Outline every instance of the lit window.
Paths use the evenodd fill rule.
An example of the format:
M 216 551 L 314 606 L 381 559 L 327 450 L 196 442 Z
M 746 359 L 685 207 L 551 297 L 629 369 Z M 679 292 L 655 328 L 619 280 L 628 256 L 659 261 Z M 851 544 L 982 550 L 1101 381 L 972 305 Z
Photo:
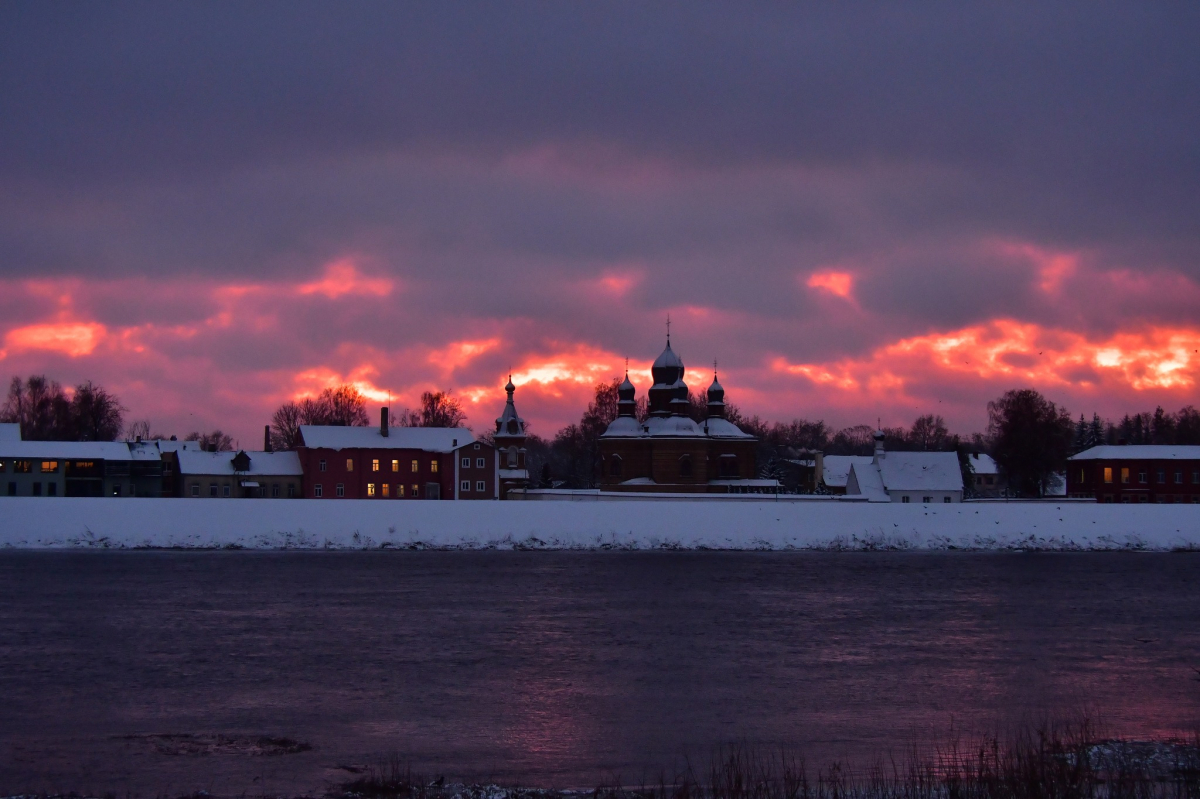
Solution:
M 486 490 L 486 483 L 483 481 L 476 481 L 476 491 L 482 492 Z
M 345 497 L 345 487 L 343 483 L 337 483 L 335 489 L 335 493 L 337 497 Z
M 375 484 L 370 482 L 367 486 L 367 496 L 371 497 L 375 496 Z
M 1121 467 L 1121 484 L 1128 484 L 1130 481 L 1130 470 L 1126 467 Z
M 485 468 L 486 462 L 484 458 L 476 458 L 476 468 Z
M 419 470 L 419 462 L 415 459 L 411 461 L 411 472 L 416 474 Z
M 13 462 L 14 472 L 19 473 L 32 473 L 32 462 L 28 460 L 18 460 Z
M 319 461 L 319 471 L 323 472 L 327 471 L 327 462 L 324 458 Z
M 435 474 L 438 473 L 438 461 L 434 460 L 430 464 L 430 471 Z
M 379 472 L 379 459 L 372 459 L 372 472 Z
M 405 486 L 402 484 L 397 484 L 396 495 L 398 497 L 405 497 Z
M 470 480 L 462 480 L 460 486 L 461 491 L 466 492 L 470 491 Z
M 383 497 L 390 497 L 390 485 L 386 483 L 381 485 L 381 493 Z
M 319 498 L 323 498 L 323 486 L 320 484 L 314 484 L 314 497 Z
M 191 497 L 200 497 L 200 488 L 199 484 L 191 484 Z
M 471 460 L 468 456 L 461 459 L 461 467 L 465 469 L 470 468 Z
M 411 484 L 411 495 L 414 499 L 419 497 L 419 484 Z
M 354 463 L 353 459 L 346 459 L 346 471 L 351 472 L 354 470 Z
M 1113 469 L 1110 467 L 1104 467 L 1104 482 L 1110 485 L 1113 481 Z
M 393 459 L 391 462 L 391 471 L 395 473 L 399 471 L 399 460 Z
M 41 471 L 45 473 L 46 472 L 56 472 L 58 469 L 58 461 L 41 461 Z

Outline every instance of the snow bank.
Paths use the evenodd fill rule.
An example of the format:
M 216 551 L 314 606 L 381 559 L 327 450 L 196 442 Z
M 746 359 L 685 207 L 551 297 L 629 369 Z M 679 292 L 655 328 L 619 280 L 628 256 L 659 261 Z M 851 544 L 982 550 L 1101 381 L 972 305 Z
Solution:
M 971 503 L 947 505 L 754 502 L 723 503 L 634 501 L 605 503 L 155 499 L 0 497 L 0 548 L 140 548 L 377 549 L 381 548 L 710 549 L 748 550 L 859 549 L 1200 550 L 1200 505 L 1105 505 L 1089 503 Z

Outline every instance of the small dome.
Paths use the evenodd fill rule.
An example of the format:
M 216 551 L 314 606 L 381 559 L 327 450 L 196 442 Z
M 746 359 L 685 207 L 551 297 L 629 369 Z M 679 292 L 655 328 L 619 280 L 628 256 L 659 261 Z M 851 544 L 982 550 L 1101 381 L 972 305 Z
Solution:
M 508 381 L 504 388 L 506 392 L 512 394 L 515 390 L 515 386 L 512 382 L 511 375 L 509 375 Z
M 724 390 L 722 385 L 719 382 L 715 373 L 714 374 L 714 378 L 707 391 L 707 395 L 709 402 L 714 402 L 723 401 Z
M 681 358 L 673 351 L 668 339 L 666 347 L 654 362 L 651 369 L 654 385 L 672 386 L 682 380 L 685 372 L 685 368 Z

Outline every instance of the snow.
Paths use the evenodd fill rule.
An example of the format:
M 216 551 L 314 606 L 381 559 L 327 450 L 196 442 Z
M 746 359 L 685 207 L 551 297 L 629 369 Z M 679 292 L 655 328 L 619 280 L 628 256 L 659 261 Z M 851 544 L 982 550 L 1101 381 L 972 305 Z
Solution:
M 870 456 L 850 456 L 828 455 L 823 457 L 823 481 L 826 486 L 846 488 L 851 466 L 857 464 L 870 465 L 874 459 Z
M 410 548 L 481 549 L 600 549 L 843 550 L 907 549 L 928 550 L 1200 550 L 1200 506 L 1035 502 L 936 504 L 754 501 L 718 502 L 679 501 L 563 502 L 363 500 L 260 500 L 0 497 L 0 548 L 169 548 L 353 549 Z
M 704 423 L 704 428 L 708 435 L 713 438 L 736 438 L 747 439 L 754 437 L 750 434 L 746 433 L 735 425 L 724 418 L 716 417 L 710 417 Z
M 999 475 L 998 467 L 995 461 L 990 455 L 979 453 L 972 453 L 970 456 L 970 462 L 974 474 L 979 475 Z
M 1085 450 L 1067 459 L 1072 461 L 1095 460 L 1200 460 L 1200 446 L 1181 445 L 1102 445 Z
M 130 448 L 126 443 L 116 442 L 24 441 L 3 441 L 0 445 L 0 457 L 21 459 L 86 460 L 128 461 L 146 459 L 144 454 L 131 452 Z M 158 461 L 159 457 L 156 452 L 151 459 Z
M 434 452 L 451 452 L 458 448 L 476 442 L 473 433 L 465 428 L 405 427 L 391 427 L 386 438 L 377 427 L 321 426 L 302 425 L 301 434 L 306 447 L 336 450 L 358 448 L 389 449 L 410 449 Z
M 0 423 L 0 441 L 8 442 L 21 440 L 20 427 L 18 423 Z
M 182 475 L 220 475 L 231 476 L 235 474 L 233 467 L 234 452 L 198 452 L 190 451 L 178 451 L 179 469 Z M 255 451 L 246 453 L 250 460 L 249 469 L 241 474 L 260 476 L 281 476 L 285 475 L 302 476 L 303 470 L 297 453 L 284 451 L 276 452 Z
M 891 498 L 884 485 L 881 474 L 872 461 L 868 460 L 866 464 L 856 463 L 851 465 L 850 474 L 846 483 L 847 497 L 861 501 L 864 499 L 869 502 L 890 502 Z
M 885 488 L 889 491 L 963 491 L 963 486 L 959 462 L 956 454 L 952 452 L 889 452 L 878 459 L 878 468 Z

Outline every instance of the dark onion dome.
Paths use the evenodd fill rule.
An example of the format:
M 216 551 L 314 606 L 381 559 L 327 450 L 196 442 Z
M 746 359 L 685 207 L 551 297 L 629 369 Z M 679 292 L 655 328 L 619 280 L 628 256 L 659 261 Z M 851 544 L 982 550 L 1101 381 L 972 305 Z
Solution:
M 681 358 L 672 350 L 669 339 L 665 348 L 654 362 L 651 369 L 652 375 L 655 385 L 661 385 L 670 386 L 683 379 L 685 368 Z
M 718 380 L 715 371 L 713 381 L 707 391 L 707 416 L 710 418 L 723 418 L 725 414 L 724 390 Z
M 507 401 L 501 416 L 496 419 L 496 438 L 523 438 L 525 435 L 524 420 L 520 417 L 515 408 L 514 396 L 515 388 L 510 375 L 505 388 L 507 395 Z
M 687 399 L 688 393 L 686 385 L 683 381 L 685 370 L 682 360 L 672 349 L 668 338 L 665 349 L 655 361 L 651 369 L 654 384 L 648 392 L 650 411 L 653 416 L 687 415 Z
M 629 417 L 636 416 L 636 389 L 629 379 L 627 370 L 623 381 L 618 387 L 618 416 Z

